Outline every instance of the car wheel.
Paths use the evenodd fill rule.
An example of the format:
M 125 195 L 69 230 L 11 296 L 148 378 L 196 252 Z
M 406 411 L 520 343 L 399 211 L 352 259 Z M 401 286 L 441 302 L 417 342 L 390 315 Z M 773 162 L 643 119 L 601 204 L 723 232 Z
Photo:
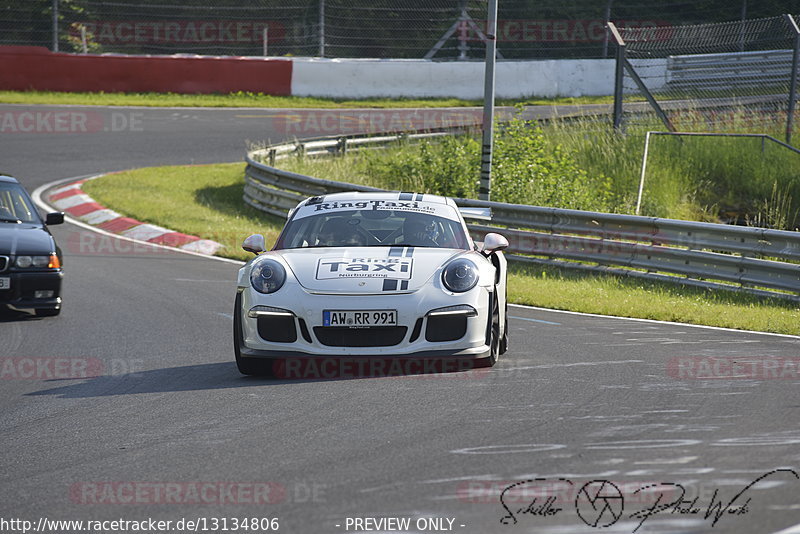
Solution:
M 61 310 L 60 308 L 56 309 L 35 309 L 35 315 L 38 317 L 51 317 L 60 315 Z
M 501 341 L 500 340 L 499 354 L 504 354 L 508 351 L 509 343 L 508 312 L 508 308 L 506 304 L 506 309 L 504 325 L 503 334 Z
M 489 327 L 490 332 L 489 334 L 490 338 L 489 342 L 490 350 L 490 355 L 484 359 L 486 365 L 490 367 L 495 365 L 501 352 L 500 349 L 501 344 L 500 333 L 499 305 L 498 300 L 495 296 L 492 300 L 490 319 L 491 323 Z
M 239 372 L 245 375 L 264 376 L 271 376 L 271 362 L 267 361 L 258 360 L 243 358 L 241 354 L 242 327 L 241 320 L 241 295 L 237 293 L 234 306 L 233 317 L 233 335 L 235 359 Z

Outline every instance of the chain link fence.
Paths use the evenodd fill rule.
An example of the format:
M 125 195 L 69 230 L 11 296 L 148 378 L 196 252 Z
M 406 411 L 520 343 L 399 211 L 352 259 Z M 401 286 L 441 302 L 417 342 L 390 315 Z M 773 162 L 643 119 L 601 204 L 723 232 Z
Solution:
M 674 131 L 697 131 L 743 133 L 767 133 L 789 139 L 792 126 L 790 110 L 794 108 L 792 84 L 796 74 L 796 47 L 800 33 L 792 16 L 786 15 L 745 21 L 652 28 L 619 28 L 621 46 L 616 51 L 624 54 L 623 76 L 617 78 L 621 85 L 622 115 L 616 118 L 627 126 L 648 125 Z
M 648 159 L 670 158 L 674 161 L 685 161 L 695 182 L 684 195 L 706 199 L 708 208 L 724 220 L 734 223 L 796 230 L 800 209 L 800 183 L 794 170 L 800 150 L 791 145 L 796 115 L 797 80 L 800 63 L 800 29 L 796 16 L 786 15 L 737 22 L 661 27 L 649 30 L 609 27 L 615 43 L 616 69 L 614 126 L 628 133 L 627 138 L 644 138 L 637 214 L 643 195 Z M 729 191 L 746 183 L 751 196 L 745 199 L 732 197 Z M 736 170 L 718 171 L 724 160 L 738 161 Z M 756 172 L 755 162 L 769 167 Z
M 67 52 L 150 54 L 257 55 L 390 58 L 483 59 L 488 0 L 293 0 L 137 0 L 0 0 L 0 45 L 36 45 Z M 609 19 L 628 32 L 652 32 L 661 27 L 671 27 L 725 20 L 743 20 L 800 11 L 800 0 L 710 0 L 698 1 L 612 0 L 500 0 L 498 16 L 498 50 L 503 59 L 598 58 L 613 56 L 605 26 Z

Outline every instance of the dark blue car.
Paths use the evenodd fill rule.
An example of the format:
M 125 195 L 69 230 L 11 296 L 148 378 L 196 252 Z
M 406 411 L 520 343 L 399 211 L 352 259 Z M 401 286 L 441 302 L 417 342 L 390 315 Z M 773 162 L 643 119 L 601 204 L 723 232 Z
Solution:
M 15 309 L 33 310 L 37 316 L 54 316 L 60 313 L 61 307 L 62 263 L 62 254 L 47 226 L 64 223 L 64 214 L 60 212 L 49 213 L 43 221 L 27 192 L 16 179 L 0 174 L 0 306 L 9 306 Z

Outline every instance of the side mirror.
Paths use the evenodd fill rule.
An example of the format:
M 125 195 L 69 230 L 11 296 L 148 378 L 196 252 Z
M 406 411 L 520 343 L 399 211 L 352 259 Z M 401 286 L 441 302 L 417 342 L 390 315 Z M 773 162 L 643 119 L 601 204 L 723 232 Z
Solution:
M 482 252 L 489 254 L 499 250 L 503 250 L 509 246 L 509 242 L 505 237 L 500 234 L 496 233 L 487 233 L 484 239 L 483 245 Z
M 64 212 L 50 212 L 52 213 L 47 213 L 45 223 L 47 225 L 56 225 L 64 223 Z
M 265 251 L 266 251 L 265 239 L 263 235 L 259 234 L 254 234 L 245 239 L 242 245 L 242 247 L 245 251 L 253 253 L 257 255 Z

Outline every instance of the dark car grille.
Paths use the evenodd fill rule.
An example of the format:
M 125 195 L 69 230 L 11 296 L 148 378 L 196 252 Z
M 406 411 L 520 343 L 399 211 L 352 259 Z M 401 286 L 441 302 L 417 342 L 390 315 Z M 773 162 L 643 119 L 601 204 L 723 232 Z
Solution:
M 404 326 L 389 326 L 387 327 L 353 328 L 347 327 L 314 327 L 314 333 L 320 343 L 327 346 L 348 347 L 377 347 L 398 345 L 404 338 L 408 328 Z
M 9 260 L 7 256 L 0 256 L 0 272 L 5 271 L 8 266 L 8 262 Z
M 466 334 L 467 328 L 467 317 L 459 315 L 457 316 L 432 316 L 428 317 L 425 335 L 426 340 L 430 342 L 439 342 L 454 341 L 460 339 Z
M 297 333 L 293 316 L 260 316 L 257 320 L 258 333 L 261 338 L 267 341 L 273 342 L 292 343 L 297 340 Z

